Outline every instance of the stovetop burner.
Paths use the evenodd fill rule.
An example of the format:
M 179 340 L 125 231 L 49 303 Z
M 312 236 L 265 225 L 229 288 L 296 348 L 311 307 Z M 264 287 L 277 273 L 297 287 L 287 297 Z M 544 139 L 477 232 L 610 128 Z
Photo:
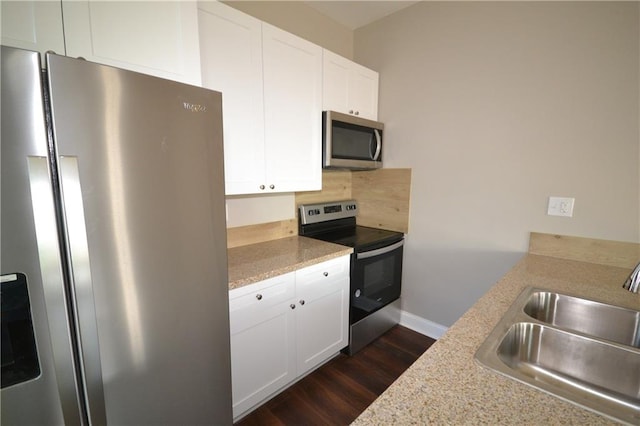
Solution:
M 353 200 L 299 206 L 299 235 L 319 239 L 325 241 L 352 247 L 356 252 L 374 249 L 392 244 L 403 239 L 404 233 L 393 231 L 356 225 L 357 203 Z
M 378 246 L 385 246 L 403 239 L 403 234 L 398 232 L 356 225 L 354 228 L 318 234 L 309 236 L 317 239 L 351 247 L 359 251 L 363 249 L 373 250 Z

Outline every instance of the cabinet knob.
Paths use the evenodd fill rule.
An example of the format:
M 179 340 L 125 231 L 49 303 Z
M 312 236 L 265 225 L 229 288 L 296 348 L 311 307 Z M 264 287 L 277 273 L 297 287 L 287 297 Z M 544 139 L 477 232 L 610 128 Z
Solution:
M 261 300 L 263 298 L 262 294 L 256 294 L 256 296 L 257 300 Z
M 275 185 L 273 184 L 272 184 L 268 187 L 273 190 L 274 188 L 275 190 Z
M 290 308 L 293 309 L 295 309 L 296 305 L 294 304 L 290 304 Z
M 349 110 L 349 114 L 353 114 L 355 112 L 353 110 Z
M 265 189 L 265 185 L 261 185 L 260 184 L 259 189 L 264 190 Z
M 358 116 L 359 115 L 359 111 L 355 111 L 355 115 Z
M 303 299 L 302 299 L 299 301 L 300 305 L 304 305 L 305 304 L 305 300 Z
M 323 272 L 323 274 L 326 278 L 329 274 L 328 272 Z

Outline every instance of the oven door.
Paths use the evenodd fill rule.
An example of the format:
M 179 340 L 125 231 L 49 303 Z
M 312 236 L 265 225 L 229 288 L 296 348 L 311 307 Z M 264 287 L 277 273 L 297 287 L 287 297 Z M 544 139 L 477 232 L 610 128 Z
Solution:
M 401 288 L 402 262 L 404 239 L 388 246 L 369 251 L 354 253 L 352 259 L 351 294 L 350 298 L 351 302 L 350 323 L 354 323 L 392 302 L 400 297 Z

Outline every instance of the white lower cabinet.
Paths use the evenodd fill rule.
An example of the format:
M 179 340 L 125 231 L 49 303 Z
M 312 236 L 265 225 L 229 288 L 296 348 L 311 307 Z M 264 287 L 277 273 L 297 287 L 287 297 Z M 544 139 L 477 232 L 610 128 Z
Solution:
M 349 287 L 350 282 L 349 273 L 349 255 L 334 260 L 315 265 L 296 271 L 296 293 L 298 305 L 296 309 L 296 342 L 297 374 L 302 375 L 317 366 L 348 344 L 348 321 Z
M 232 368 L 232 393 L 234 418 L 243 413 L 294 379 L 296 367 L 295 361 L 294 318 L 294 310 L 289 307 L 295 296 L 295 273 L 290 273 L 267 280 L 229 292 Z
M 283 389 L 298 378 L 318 366 L 345 347 L 348 343 L 349 256 L 348 255 L 233 290 L 229 292 L 230 304 L 231 347 L 234 420 L 238 418 Z

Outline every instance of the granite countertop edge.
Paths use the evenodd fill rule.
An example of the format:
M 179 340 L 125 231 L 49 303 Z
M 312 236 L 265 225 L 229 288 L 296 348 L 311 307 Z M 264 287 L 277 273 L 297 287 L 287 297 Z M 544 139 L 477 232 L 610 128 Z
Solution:
M 640 308 L 640 295 L 630 293 L 622 288 L 622 284 L 630 272 L 628 269 L 530 254 L 526 254 L 515 266 L 483 296 L 428 350 L 354 421 L 352 425 L 430 424 L 618 424 L 612 420 L 487 369 L 479 364 L 474 357 L 475 353 L 520 293 L 527 287 L 536 287 L 580 296 L 635 309 Z
M 294 236 L 243 246 L 228 249 L 228 270 L 229 290 L 237 289 L 257 282 L 342 256 L 349 255 L 353 252 L 353 248 L 305 237 Z

